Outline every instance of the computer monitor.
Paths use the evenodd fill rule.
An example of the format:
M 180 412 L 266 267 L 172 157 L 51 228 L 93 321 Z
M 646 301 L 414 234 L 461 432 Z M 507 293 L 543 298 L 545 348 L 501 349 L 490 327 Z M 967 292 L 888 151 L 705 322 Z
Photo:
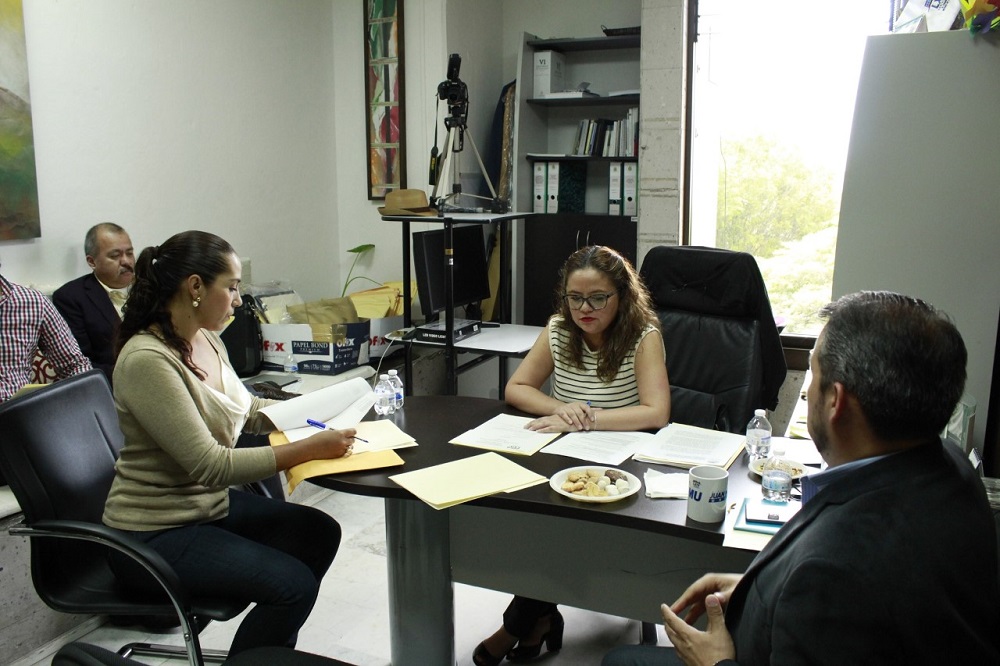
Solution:
M 452 228 L 453 258 L 453 290 L 455 307 L 465 306 L 489 298 L 491 294 L 482 225 L 457 225 Z M 424 317 L 428 320 L 445 309 L 444 229 L 413 233 L 413 249 L 418 295 Z

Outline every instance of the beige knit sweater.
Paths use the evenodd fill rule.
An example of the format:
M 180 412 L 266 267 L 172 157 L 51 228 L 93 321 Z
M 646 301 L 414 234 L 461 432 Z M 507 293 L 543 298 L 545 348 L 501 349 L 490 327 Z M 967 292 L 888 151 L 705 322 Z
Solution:
M 152 334 L 144 333 L 133 336 L 123 348 L 114 369 L 114 396 L 125 443 L 116 466 L 116 474 L 105 507 L 103 522 L 114 528 L 136 531 L 149 531 L 214 520 L 228 515 L 228 486 L 266 478 L 276 472 L 275 456 L 270 447 L 233 449 L 236 424 L 212 390 L 181 362 L 179 355 Z M 257 410 L 273 402 L 253 397 L 244 432 L 260 433 L 272 426 Z M 223 344 L 218 335 L 206 331 L 208 338 L 225 365 L 230 363 Z

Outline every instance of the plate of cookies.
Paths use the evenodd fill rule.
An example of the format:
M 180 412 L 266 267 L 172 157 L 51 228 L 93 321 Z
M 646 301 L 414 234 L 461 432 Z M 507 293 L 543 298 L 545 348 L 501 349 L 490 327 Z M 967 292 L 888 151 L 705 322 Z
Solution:
M 600 503 L 615 502 L 635 494 L 641 489 L 641 480 L 631 473 L 613 468 L 592 465 L 590 466 L 569 468 L 556 473 L 550 478 L 550 487 L 559 494 L 578 501 Z

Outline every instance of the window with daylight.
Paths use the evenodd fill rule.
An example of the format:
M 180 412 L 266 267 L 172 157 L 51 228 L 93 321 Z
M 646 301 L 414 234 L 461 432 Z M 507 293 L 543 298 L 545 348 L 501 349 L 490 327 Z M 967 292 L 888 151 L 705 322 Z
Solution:
M 867 36 L 889 33 L 894 2 L 883 0 L 846 0 L 835 5 L 767 0 L 699 0 L 693 71 L 689 227 L 685 242 L 749 252 L 756 257 L 766 282 L 775 315 L 785 321 L 785 332 L 810 335 L 821 328 L 816 312 L 830 300 L 841 190 L 859 75 Z

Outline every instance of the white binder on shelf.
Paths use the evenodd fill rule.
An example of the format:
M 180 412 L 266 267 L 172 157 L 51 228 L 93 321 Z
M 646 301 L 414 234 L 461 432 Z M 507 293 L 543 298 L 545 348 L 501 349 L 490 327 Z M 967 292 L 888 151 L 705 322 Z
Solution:
M 545 212 L 549 214 L 557 213 L 559 209 L 558 205 L 559 179 L 560 163 L 557 161 L 548 162 L 547 171 L 547 202 Z
M 627 162 L 622 165 L 622 214 L 626 216 L 637 216 L 637 162 Z
M 609 164 L 609 183 L 608 206 L 608 214 L 615 216 L 622 214 L 622 162 L 612 160 Z
M 546 212 L 547 198 L 547 163 L 543 161 L 535 161 L 533 167 L 534 188 L 533 211 L 535 213 L 543 214 Z
M 533 98 L 543 98 L 554 92 L 564 90 L 564 81 L 565 59 L 562 53 L 550 51 L 536 51 L 534 55 L 533 78 Z

